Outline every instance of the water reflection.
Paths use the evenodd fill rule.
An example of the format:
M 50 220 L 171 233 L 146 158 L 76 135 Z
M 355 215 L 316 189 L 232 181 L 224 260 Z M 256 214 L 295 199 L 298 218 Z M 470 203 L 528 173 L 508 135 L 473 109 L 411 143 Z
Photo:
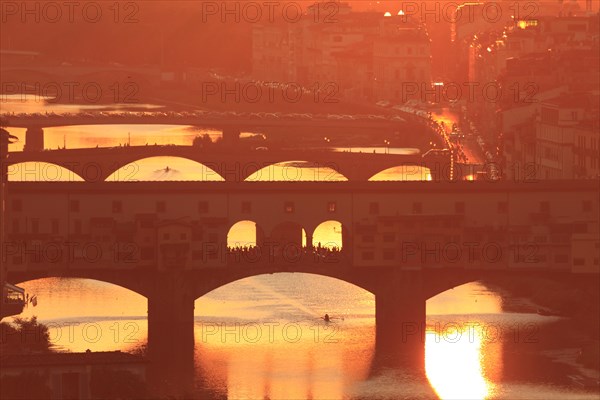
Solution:
M 42 162 L 29 161 L 8 166 L 7 173 L 8 181 L 45 182 L 79 182 L 84 180 L 79 175 L 61 166 L 54 164 Z
M 345 181 L 348 179 L 333 169 L 328 167 L 321 167 L 312 163 L 304 161 L 289 161 L 271 165 L 261 169 L 249 176 L 246 180 L 250 182 L 257 181 L 289 181 L 293 182 L 310 181 Z
M 371 181 L 432 181 L 431 171 L 428 168 L 416 165 L 405 165 L 389 168 L 379 173 L 369 179 Z
M 522 380 L 507 379 L 506 375 L 521 376 L 523 371 L 514 369 L 523 359 L 519 352 L 506 352 L 505 347 L 514 349 L 515 343 L 504 346 L 513 337 L 504 335 L 514 323 L 534 322 L 540 326 L 556 322 L 556 318 L 529 314 L 502 312 L 500 298 L 475 282 L 461 286 L 430 299 L 427 304 L 426 380 L 418 378 L 405 368 L 376 368 L 374 298 L 369 292 L 344 282 L 309 274 L 282 274 L 246 278 L 222 287 L 197 300 L 195 306 L 195 356 L 197 388 L 193 397 L 206 398 L 206 392 L 232 398 L 325 398 L 406 399 L 431 398 L 429 384 L 442 399 L 594 399 L 598 394 L 580 392 L 547 383 L 543 376 L 549 361 L 538 360 Z M 136 350 L 147 342 L 146 316 L 147 302 L 142 296 L 118 286 L 92 280 L 48 278 L 21 284 L 30 293 L 38 294 L 38 307 L 28 306 L 22 316 L 37 315 L 42 323 L 51 323 L 50 335 L 58 349 L 67 351 Z M 326 326 L 319 317 L 326 313 L 341 318 Z M 512 371 L 503 371 L 507 361 L 514 366 Z
M 484 334 L 484 329 L 480 324 L 474 323 L 465 325 L 454 325 L 444 330 L 440 331 L 429 329 L 426 335 L 426 374 L 433 387 L 441 399 L 488 399 L 495 386 L 487 378 L 484 371 L 484 364 L 485 352 L 483 348 Z
M 221 132 L 210 129 L 205 129 L 191 126 L 140 124 L 136 125 L 84 125 L 44 128 L 44 149 L 53 150 L 65 148 L 69 149 L 103 147 L 117 147 L 127 145 L 133 146 L 156 145 L 192 145 L 194 138 L 199 135 L 209 135 L 213 140 L 221 136 Z M 10 128 L 10 133 L 20 138 L 18 142 L 9 145 L 9 151 L 22 151 L 25 143 L 26 128 Z
M 183 158 L 163 156 L 158 156 L 138 160 L 122 167 L 109 176 L 106 180 L 110 182 L 137 181 L 224 181 L 223 177 L 209 167 L 197 162 Z

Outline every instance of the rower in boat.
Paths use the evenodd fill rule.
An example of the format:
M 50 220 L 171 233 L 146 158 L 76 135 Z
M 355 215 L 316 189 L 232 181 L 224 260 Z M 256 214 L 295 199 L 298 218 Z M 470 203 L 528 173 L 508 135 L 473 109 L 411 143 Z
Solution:
M 330 318 L 328 314 L 325 314 L 323 318 L 325 322 L 330 322 Z

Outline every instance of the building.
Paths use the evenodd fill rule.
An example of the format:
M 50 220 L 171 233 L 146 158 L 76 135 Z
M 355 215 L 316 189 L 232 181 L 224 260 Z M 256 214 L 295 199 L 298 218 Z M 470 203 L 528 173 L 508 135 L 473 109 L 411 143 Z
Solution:
M 260 80 L 297 83 L 308 88 L 321 87 L 333 82 L 340 96 L 351 101 L 375 101 L 384 99 L 396 101 L 406 101 L 405 90 L 406 82 L 414 85 L 420 90 L 414 96 L 419 96 L 421 87 L 427 89 L 431 86 L 431 46 L 425 25 L 403 15 L 385 15 L 374 12 L 353 12 L 348 4 L 339 3 L 335 23 L 314 22 L 314 14 L 320 3 L 315 3 L 299 23 L 279 22 L 256 24 L 253 28 L 253 77 Z
M 245 240 L 255 243 L 265 251 L 264 257 L 256 260 L 256 264 L 274 262 L 268 255 L 279 257 L 303 248 L 310 252 L 316 230 L 324 221 L 338 221 L 342 228 L 342 254 L 353 269 L 392 264 L 402 269 L 449 267 L 479 268 L 492 262 L 500 268 L 528 268 L 532 267 L 599 271 L 598 252 L 586 253 L 582 262 L 573 249 L 579 247 L 586 249 L 598 247 L 598 192 L 580 182 L 546 182 L 527 175 L 531 181 L 483 183 L 476 188 L 455 183 L 429 185 L 428 190 L 416 183 L 405 183 L 402 195 L 385 189 L 355 193 L 333 188 L 310 194 L 258 189 L 229 194 L 219 191 L 193 192 L 197 186 L 182 184 L 174 191 L 153 196 L 137 196 L 121 187 L 106 186 L 100 193 L 89 193 L 71 183 L 39 183 L 27 190 L 27 183 L 15 183 L 8 199 L 12 220 L 7 233 L 9 243 L 13 244 L 8 255 L 9 271 L 42 272 L 49 268 L 64 272 L 94 268 L 145 271 L 181 269 L 225 268 L 230 264 L 229 235 L 233 226 L 240 221 L 250 221 L 256 224 L 256 236 Z M 90 238 L 99 233 L 98 218 L 106 221 L 114 220 L 112 233 L 102 231 L 109 241 L 100 245 Z M 63 242 L 56 242 L 51 234 L 55 218 L 60 218 L 59 232 Z M 67 211 L 73 201 L 81 202 L 78 211 Z M 536 246 L 536 257 L 530 259 L 527 246 Z M 44 196 L 46 207 L 42 209 L 38 206 L 40 197 Z M 38 234 L 30 233 L 36 220 Z M 20 234 L 13 231 L 11 227 L 20 226 Z M 262 185 L 277 188 L 280 183 Z M 495 251 L 501 253 L 501 258 L 494 258 Z M 36 262 L 45 255 L 45 263 Z M 54 257 L 61 250 L 62 258 Z M 70 192 L 61 187 L 73 187 Z
M 600 139 L 598 106 L 598 95 L 574 94 L 569 94 L 546 101 L 541 104 L 541 112 L 535 126 L 536 140 L 536 166 L 542 179 L 591 179 L 600 177 L 599 160 L 599 145 Z
M 558 88 L 544 94 L 539 103 L 512 108 L 501 112 L 501 123 L 503 131 L 503 151 L 506 175 L 508 180 L 519 179 L 528 176 L 538 179 L 597 179 L 600 175 L 599 149 L 600 135 L 598 121 L 598 93 L 566 93 Z

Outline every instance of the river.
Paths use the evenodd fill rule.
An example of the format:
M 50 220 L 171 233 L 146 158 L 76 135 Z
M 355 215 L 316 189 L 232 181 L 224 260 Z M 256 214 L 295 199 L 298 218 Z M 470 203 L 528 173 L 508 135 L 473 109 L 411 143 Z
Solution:
M 568 376 L 577 370 L 554 361 L 546 339 L 563 321 L 558 317 L 539 315 L 535 313 L 505 311 L 503 297 L 478 283 L 470 283 L 440 294 L 427 301 L 426 380 L 414 379 L 408 370 L 389 368 L 376 368 L 374 298 L 372 294 L 342 281 L 315 275 L 281 273 L 247 278 L 224 286 L 195 301 L 195 367 L 198 393 L 217 393 L 229 398 L 310 399 L 412 399 L 430 396 L 431 390 L 444 399 L 598 399 L 598 392 L 574 389 Z M 48 278 L 21 284 L 29 293 L 37 295 L 38 306 L 28 305 L 21 317 L 35 316 L 50 327 L 51 340 L 55 349 L 61 351 L 135 351 L 144 347 L 147 339 L 147 301 L 142 296 L 115 285 L 84 279 Z M 46 129 L 46 148 L 111 146 L 127 143 L 189 144 L 198 131 L 190 127 L 142 126 L 99 126 Z M 160 157 L 141 165 L 139 179 L 148 181 L 199 179 L 196 166 L 185 160 Z M 296 173 L 319 180 L 319 174 L 309 168 L 281 165 L 267 177 L 254 178 L 271 180 L 290 179 L 290 168 L 297 168 Z M 13 101 L 2 102 L 4 112 L 33 112 L 47 109 L 30 102 Z M 241 225 L 229 237 L 232 243 L 250 244 L 252 226 Z M 407 178 L 407 171 L 387 171 L 380 179 L 428 179 L 427 173 L 410 171 L 413 176 Z M 315 232 L 314 242 L 336 243 L 335 227 L 325 226 L 322 234 Z M 56 106 L 55 112 L 74 111 L 72 106 Z M 332 323 L 326 325 L 320 317 L 326 313 L 332 316 Z M 23 138 L 25 131 L 10 129 L 11 133 Z M 12 150 L 20 150 L 21 142 L 13 145 Z M 565 343 L 564 348 L 577 346 Z

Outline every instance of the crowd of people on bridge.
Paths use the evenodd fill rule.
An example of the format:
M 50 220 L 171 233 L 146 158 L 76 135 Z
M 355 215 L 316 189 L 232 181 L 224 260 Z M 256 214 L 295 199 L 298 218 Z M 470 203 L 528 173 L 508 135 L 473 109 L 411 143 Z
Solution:
M 228 261 L 236 263 L 280 262 L 288 263 L 299 262 L 318 262 L 322 261 L 333 262 L 340 259 L 343 254 L 342 249 L 336 245 L 328 246 L 324 246 L 320 243 L 314 246 L 299 246 L 292 243 L 285 244 L 275 243 L 267 243 L 261 246 L 253 245 L 237 245 L 228 247 Z

